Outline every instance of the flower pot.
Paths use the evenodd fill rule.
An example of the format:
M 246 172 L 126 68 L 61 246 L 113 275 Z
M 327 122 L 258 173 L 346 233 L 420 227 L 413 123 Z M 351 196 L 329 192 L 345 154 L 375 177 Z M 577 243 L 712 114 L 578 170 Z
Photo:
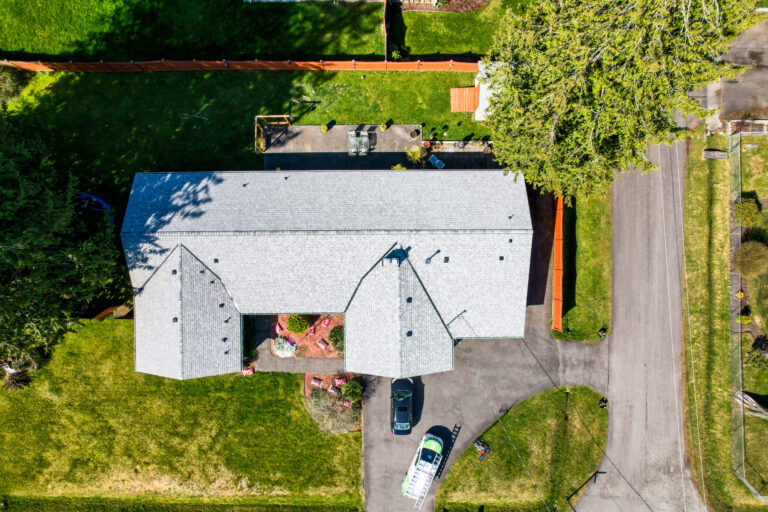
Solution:
M 429 149 L 431 146 L 430 142 L 428 141 L 424 141 L 423 144 L 424 148 Z
M 414 130 L 410 132 L 410 136 L 413 138 L 416 138 L 418 135 L 418 131 Z

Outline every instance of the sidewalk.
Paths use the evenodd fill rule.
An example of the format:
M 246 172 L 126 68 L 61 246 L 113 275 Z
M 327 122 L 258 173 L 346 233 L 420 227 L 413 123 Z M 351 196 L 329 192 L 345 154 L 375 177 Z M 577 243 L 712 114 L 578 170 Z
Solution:
M 344 358 L 279 358 L 272 355 L 270 351 L 270 343 L 266 340 L 257 347 L 258 356 L 255 368 L 257 372 L 307 373 L 316 374 L 335 374 L 344 372 Z

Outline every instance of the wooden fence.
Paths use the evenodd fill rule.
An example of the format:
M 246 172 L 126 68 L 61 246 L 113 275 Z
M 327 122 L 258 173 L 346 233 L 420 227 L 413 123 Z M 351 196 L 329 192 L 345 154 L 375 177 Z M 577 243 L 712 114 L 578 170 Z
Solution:
M 564 256 L 563 252 L 564 222 L 563 216 L 564 212 L 563 197 L 558 197 L 556 205 L 553 251 L 553 287 L 552 310 L 552 328 L 562 333 L 563 299 Z
M 165 59 L 157 61 L 131 62 L 54 62 L 2 60 L 0 64 L 24 70 L 44 72 L 56 71 L 79 72 L 152 72 L 226 70 L 247 71 L 429 71 L 452 72 L 478 72 L 478 62 L 438 61 L 417 61 L 403 62 L 381 61 L 326 61 L 322 60 L 311 61 L 223 60 L 200 60 L 182 61 Z

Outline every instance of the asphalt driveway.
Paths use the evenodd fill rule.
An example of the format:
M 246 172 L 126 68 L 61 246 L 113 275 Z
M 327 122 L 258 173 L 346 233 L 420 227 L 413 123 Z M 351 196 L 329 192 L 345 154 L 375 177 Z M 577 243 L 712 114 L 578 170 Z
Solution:
M 366 401 L 363 436 L 365 505 L 368 512 L 412 510 L 414 502 L 401 496 L 399 485 L 422 435 L 432 427 L 441 426 L 447 434 L 460 427 L 438 484 L 461 453 L 509 407 L 538 392 L 554 386 L 584 384 L 606 394 L 609 399 L 609 431 L 606 453 L 598 469 L 603 472 L 576 506 L 580 512 L 647 511 L 706 511 L 685 461 L 682 432 L 681 363 L 681 196 L 686 157 L 685 142 L 669 146 L 651 146 L 648 156 L 662 168 L 648 174 L 628 173 L 617 179 L 613 193 L 613 284 L 614 304 L 612 333 L 608 340 L 596 344 L 556 343 L 549 333 L 550 293 L 549 273 L 553 211 L 551 198 L 531 196 L 534 238 L 525 339 L 464 341 L 456 347 L 454 371 L 423 377 L 423 408 L 419 422 L 410 436 L 396 437 L 389 433 L 389 383 L 379 378 Z M 422 509 L 433 510 L 437 485 L 433 485 Z

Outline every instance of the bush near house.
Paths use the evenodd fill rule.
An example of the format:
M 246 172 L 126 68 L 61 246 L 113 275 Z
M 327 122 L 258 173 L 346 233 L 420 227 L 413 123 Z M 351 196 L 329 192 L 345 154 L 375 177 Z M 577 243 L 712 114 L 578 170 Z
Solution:
M 362 396 L 363 389 L 361 383 L 355 380 L 351 380 L 346 384 L 342 388 L 342 396 L 346 399 L 352 402 L 356 402 L 360 400 Z
M 735 267 L 742 276 L 747 279 L 751 279 L 765 274 L 768 270 L 768 247 L 760 241 L 752 240 L 742 243 L 736 256 L 734 263 Z
M 291 332 L 298 334 L 301 334 L 307 331 L 311 324 L 310 318 L 306 315 L 298 314 L 294 314 L 289 317 L 287 323 L 287 329 Z
M 746 198 L 742 198 L 740 202 L 734 205 L 734 212 L 737 218 L 743 227 L 749 227 L 758 226 L 761 222 L 762 218 L 760 210 L 756 200 L 753 198 L 750 197 Z
M 300 511 L 362 508 L 361 471 L 361 438 L 359 433 L 332 435 L 323 431 L 306 411 L 302 375 L 278 373 L 223 376 L 180 381 L 134 372 L 133 367 L 133 321 L 108 319 L 103 321 L 87 321 L 54 349 L 50 363 L 33 374 L 30 386 L 19 392 L 0 391 L 0 499 L 7 499 L 11 510 L 96 511 L 111 510 L 180 511 L 253 509 L 258 510 L 288 508 Z
M 344 326 L 339 326 L 332 329 L 329 335 L 329 340 L 332 345 L 337 352 L 344 352 Z

